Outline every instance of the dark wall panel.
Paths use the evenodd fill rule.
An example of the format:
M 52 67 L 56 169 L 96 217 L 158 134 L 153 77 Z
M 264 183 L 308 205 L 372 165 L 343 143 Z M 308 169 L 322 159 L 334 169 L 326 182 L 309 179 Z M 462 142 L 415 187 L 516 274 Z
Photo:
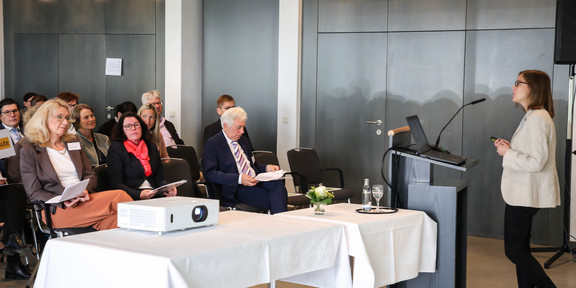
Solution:
M 14 33 L 58 33 L 58 1 L 19 0 L 17 1 L 11 0 L 13 1 L 4 1 L 5 7 L 4 13 L 8 15 L 7 20 L 11 21 Z
M 112 106 L 124 101 L 133 101 L 138 107 L 142 104 L 141 97 L 143 92 L 151 90 L 155 88 L 155 60 L 155 35 L 108 35 L 106 38 L 106 58 L 123 58 L 122 76 L 106 76 L 106 93 L 111 102 L 107 104 Z
M 26 92 L 33 91 L 44 95 L 50 98 L 56 96 L 58 92 L 58 63 L 59 59 L 58 46 L 58 36 L 55 34 L 16 34 L 14 37 L 14 45 L 19 48 L 14 50 L 14 56 L 16 65 L 14 71 L 15 95 L 5 95 L 8 97 L 22 97 Z
M 60 34 L 61 33 L 96 33 L 103 34 L 105 31 L 106 22 L 105 24 L 104 1 L 88 0 L 60 0 L 58 20 Z
M 105 1 L 106 29 L 106 34 L 151 34 L 156 33 L 156 0 L 118 0 L 114 1 Z
M 80 102 L 90 105 L 94 109 L 97 120 L 104 120 L 106 103 L 105 52 L 105 35 L 69 35 L 61 34 L 59 38 L 60 40 L 59 59 L 59 87 L 60 91 L 70 91 L 76 93 L 80 96 Z
M 247 125 L 253 145 L 256 149 L 276 151 L 277 113 L 277 103 L 278 13 L 278 1 L 260 0 L 241 1 L 225 0 L 209 0 L 204 2 L 204 14 L 203 49 L 204 53 L 203 82 L 203 109 L 202 122 L 204 127 L 219 119 L 216 110 L 216 99 L 223 94 L 228 94 L 234 97 L 237 105 L 243 107 L 248 113 Z

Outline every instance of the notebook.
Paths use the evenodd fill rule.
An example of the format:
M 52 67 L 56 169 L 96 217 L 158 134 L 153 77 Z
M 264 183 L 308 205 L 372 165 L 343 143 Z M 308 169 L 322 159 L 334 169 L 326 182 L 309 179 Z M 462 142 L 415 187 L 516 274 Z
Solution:
M 418 154 L 422 157 L 456 165 L 463 163 L 466 159 L 462 157 L 456 155 L 443 152 L 435 150 L 430 146 L 420 122 L 420 121 L 417 115 L 406 117 L 411 132 L 414 139 L 416 143 Z

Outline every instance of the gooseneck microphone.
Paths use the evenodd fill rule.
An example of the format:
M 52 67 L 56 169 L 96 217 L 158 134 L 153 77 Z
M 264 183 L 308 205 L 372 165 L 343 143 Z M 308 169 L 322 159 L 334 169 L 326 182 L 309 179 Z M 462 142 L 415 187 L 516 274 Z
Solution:
M 439 145 L 440 139 L 442 133 L 451 122 L 458 114 L 464 107 L 471 105 L 477 104 L 486 100 L 486 98 L 482 98 L 482 99 L 475 100 L 460 107 L 452 117 L 442 129 L 439 134 L 437 139 L 435 143 L 435 147 L 433 148 L 440 149 L 438 145 Z

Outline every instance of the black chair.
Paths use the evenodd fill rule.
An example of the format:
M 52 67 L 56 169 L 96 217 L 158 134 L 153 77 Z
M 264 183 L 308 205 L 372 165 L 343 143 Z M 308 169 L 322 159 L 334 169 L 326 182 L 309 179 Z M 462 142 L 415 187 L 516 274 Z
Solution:
M 170 158 L 177 158 L 184 159 L 189 164 L 189 168 L 194 184 L 192 184 L 194 191 L 194 197 L 207 197 L 199 190 L 198 184 L 204 184 L 203 182 L 199 182 L 201 177 L 199 161 L 194 147 L 185 145 L 167 146 L 167 151 Z
M 310 207 L 310 199 L 303 194 L 307 192 L 302 185 L 299 187 L 295 187 L 297 190 L 297 192 L 293 194 L 288 193 L 288 204 L 296 209 L 297 208 L 301 208 Z M 279 162 L 277 156 L 274 152 L 258 150 L 259 151 L 253 151 L 253 155 L 257 164 L 261 165 L 275 165 L 279 166 Z M 300 178 L 302 176 L 296 172 L 286 172 L 285 175 L 292 175 L 292 177 L 296 177 Z M 302 181 L 299 182 L 302 183 Z
M 102 164 L 97 166 L 93 169 L 97 177 L 97 182 L 96 191 L 99 192 L 110 190 L 112 189 L 109 182 L 109 175 L 107 169 L 107 164 Z
M 194 187 L 195 183 L 192 178 L 192 174 L 190 173 L 190 169 L 187 161 L 183 159 L 177 158 L 163 158 L 162 161 L 163 172 L 165 180 L 170 183 L 182 180 L 186 180 L 188 181 L 177 188 L 178 192 L 178 196 L 195 197 L 195 191 Z
M 294 185 L 297 186 L 304 187 L 305 191 L 309 189 L 313 186 L 317 186 L 322 185 L 323 179 L 323 173 L 330 171 L 336 172 L 339 180 L 338 190 L 333 190 L 334 196 L 334 201 L 342 201 L 346 200 L 349 204 L 353 193 L 350 189 L 344 189 L 344 182 L 343 173 L 340 168 L 329 168 L 325 169 L 321 168 L 319 158 L 315 150 L 310 148 L 296 148 L 287 152 L 287 155 L 291 171 L 299 173 L 301 177 L 293 177 Z

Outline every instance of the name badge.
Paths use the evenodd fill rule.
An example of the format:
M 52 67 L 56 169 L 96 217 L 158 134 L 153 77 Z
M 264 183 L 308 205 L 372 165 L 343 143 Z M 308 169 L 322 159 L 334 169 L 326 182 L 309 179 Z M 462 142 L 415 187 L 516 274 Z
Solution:
M 68 143 L 68 150 L 70 151 L 77 150 L 81 150 L 81 147 L 80 142 L 72 142 Z

